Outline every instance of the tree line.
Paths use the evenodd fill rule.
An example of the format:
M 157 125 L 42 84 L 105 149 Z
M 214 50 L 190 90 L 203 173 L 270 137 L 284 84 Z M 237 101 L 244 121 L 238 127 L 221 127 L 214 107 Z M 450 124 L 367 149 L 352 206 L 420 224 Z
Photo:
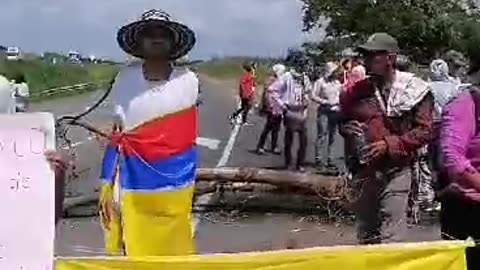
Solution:
M 360 42 L 364 41 L 369 35 L 375 32 L 387 32 L 397 38 L 402 49 L 402 53 L 411 57 L 421 63 L 426 63 L 434 58 L 439 57 L 447 51 L 452 49 L 463 53 L 468 56 L 478 51 L 480 40 L 480 11 L 476 0 L 301 0 L 303 4 L 303 24 L 305 32 L 320 27 L 326 31 L 327 38 L 318 43 L 307 43 L 302 46 L 304 50 L 317 55 L 322 54 L 331 56 L 343 48 L 356 46 Z

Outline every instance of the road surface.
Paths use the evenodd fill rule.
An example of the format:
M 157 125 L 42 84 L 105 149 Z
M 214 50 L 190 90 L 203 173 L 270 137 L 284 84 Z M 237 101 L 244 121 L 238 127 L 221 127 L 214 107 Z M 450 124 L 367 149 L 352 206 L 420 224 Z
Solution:
M 319 218 L 318 209 L 322 207 L 315 198 L 308 201 L 301 197 L 291 196 L 237 193 L 239 194 L 226 194 L 223 200 L 225 208 L 217 211 L 196 213 L 194 217 L 197 244 L 199 253 L 208 253 L 254 251 L 327 245 L 355 244 L 355 232 L 352 225 L 344 222 L 332 223 Z M 200 108 L 199 123 L 200 167 L 230 166 L 263 167 L 275 167 L 283 165 L 281 156 L 270 155 L 258 156 L 252 153 L 263 124 L 263 119 L 251 114 L 252 126 L 240 127 L 233 127 L 228 124 L 227 117 L 236 106 L 235 91 L 235 84 L 226 82 L 203 78 L 205 103 Z M 57 228 L 56 253 L 61 256 L 96 256 L 104 254 L 102 232 L 97 218 L 85 217 L 81 218 L 68 218 L 62 221 Z M 85 131 L 75 128 L 72 132 L 71 138 L 74 142 L 77 159 L 77 170 L 82 173 L 69 186 L 69 196 L 94 195 L 98 185 L 97 177 L 102 153 L 101 144 Z M 36 104 L 33 109 L 40 111 L 50 111 L 57 115 L 82 111 L 91 106 L 101 93 L 97 93 Z M 411 228 L 412 241 L 437 239 L 439 234 L 437 225 Z M 106 102 L 87 119 L 96 125 L 104 126 L 108 122 L 110 105 Z M 308 161 L 313 162 L 313 147 L 315 131 L 314 112 L 313 107 L 310 122 Z M 342 165 L 341 154 L 343 150 L 339 139 L 335 147 L 336 162 Z M 220 201 L 216 196 L 203 196 L 197 201 L 201 204 Z M 242 210 L 252 207 L 260 211 L 255 212 Z M 288 211 L 278 209 L 297 209 Z

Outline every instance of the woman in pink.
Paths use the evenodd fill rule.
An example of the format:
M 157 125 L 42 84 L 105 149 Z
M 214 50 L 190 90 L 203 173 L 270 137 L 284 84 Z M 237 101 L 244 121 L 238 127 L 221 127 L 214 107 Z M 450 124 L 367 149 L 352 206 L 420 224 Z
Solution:
M 439 181 L 442 185 L 441 200 L 441 216 L 442 238 L 447 239 L 458 239 L 463 240 L 470 237 L 480 241 L 480 54 L 473 58 L 470 71 L 472 84 L 470 91 L 466 91 L 458 96 L 445 107 L 440 130 L 440 147 L 442 162 L 442 170 Z
M 271 74 L 267 79 L 265 83 L 265 87 L 262 99 L 262 111 L 266 114 L 267 120 L 258 142 L 256 150 L 259 155 L 266 153 L 264 148 L 268 135 L 271 134 L 271 143 L 270 152 L 275 154 L 279 154 L 281 153 L 277 146 L 278 144 L 278 134 L 280 130 L 283 112 L 283 108 L 279 107 L 278 105 L 271 101 L 272 95 L 277 93 L 273 93 L 274 89 L 270 89 L 270 86 L 280 77 L 285 73 L 286 69 L 284 65 L 278 64 L 273 66 Z
M 340 106 L 343 107 L 348 106 L 348 98 L 349 94 L 352 90 L 356 83 L 361 81 L 365 79 L 366 77 L 366 71 L 364 66 L 363 66 L 358 58 L 355 58 L 352 62 L 353 67 L 350 72 L 344 73 L 343 91 L 340 96 Z

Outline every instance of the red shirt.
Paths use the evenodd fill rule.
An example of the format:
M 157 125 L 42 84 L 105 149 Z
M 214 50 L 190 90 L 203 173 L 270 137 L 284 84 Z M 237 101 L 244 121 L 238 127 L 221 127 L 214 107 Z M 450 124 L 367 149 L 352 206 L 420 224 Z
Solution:
M 373 86 L 368 79 L 357 83 L 350 92 L 344 92 L 342 99 L 343 104 L 342 109 L 343 118 L 342 121 L 344 123 L 350 120 L 355 120 L 367 125 L 366 133 L 368 142 L 371 143 L 381 140 L 385 140 L 388 146 L 387 160 L 397 164 L 408 164 L 418 148 L 429 143 L 432 130 L 432 124 L 433 98 L 430 93 L 413 109 L 401 117 L 392 118 L 386 117 L 382 111 L 374 94 L 375 91 Z M 381 166 L 382 164 L 372 164 Z
M 248 72 L 246 72 L 241 76 L 240 81 L 240 94 L 241 98 L 250 98 L 253 96 L 254 92 L 254 79 L 252 73 Z

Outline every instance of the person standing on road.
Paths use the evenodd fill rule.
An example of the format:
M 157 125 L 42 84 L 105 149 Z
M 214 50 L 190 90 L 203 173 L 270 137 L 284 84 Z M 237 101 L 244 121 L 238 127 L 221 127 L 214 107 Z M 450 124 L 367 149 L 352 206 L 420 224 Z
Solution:
M 434 108 L 434 120 L 440 121 L 442 114 L 442 110 L 445 105 L 459 94 L 462 89 L 458 78 L 450 77 L 450 69 L 448 63 L 442 59 L 437 59 L 432 61 L 430 65 L 430 82 L 435 103 Z
M 339 117 L 339 112 L 340 108 L 339 101 L 340 94 L 342 91 L 342 84 L 339 79 L 338 66 L 332 62 L 328 62 L 326 65 L 326 69 L 323 77 L 319 78 L 314 84 L 314 87 L 312 93 L 312 100 L 318 104 L 317 115 L 317 137 L 315 150 L 316 154 L 315 160 L 317 168 L 322 169 L 335 167 L 332 157 L 332 150 L 335 139 Z
M 118 44 L 125 52 L 143 60 L 123 68 L 116 77 L 112 90 L 112 101 L 114 105 L 114 126 L 119 128 L 114 130 L 104 155 L 101 174 L 102 184 L 100 200 L 101 221 L 106 234 L 107 253 L 119 253 L 124 246 L 126 256 L 146 256 L 187 255 L 195 252 L 191 219 L 191 215 L 195 176 L 197 163 L 197 149 L 195 145 L 197 134 L 197 114 L 198 78 L 194 73 L 183 67 L 174 67 L 172 62 L 189 53 L 196 41 L 194 32 L 186 26 L 171 19 L 170 15 L 160 10 L 151 10 L 144 13 L 141 19 L 122 27 L 118 32 L 117 37 Z
M 342 109 L 342 122 L 340 130 L 347 140 L 358 142 L 356 146 L 357 168 L 353 176 L 353 183 L 358 190 L 359 196 L 354 208 L 357 220 L 357 236 L 361 244 L 373 244 L 385 242 L 400 242 L 405 241 L 407 225 L 407 209 L 412 177 L 411 163 L 417 149 L 429 143 L 432 129 L 433 98 L 428 84 L 411 73 L 401 72 L 395 69 L 396 56 L 399 50 L 397 41 L 391 36 L 385 33 L 376 33 L 371 36 L 366 43 L 359 48 L 366 60 L 366 66 L 368 78 L 356 84 L 348 99 L 350 106 Z
M 345 99 L 343 97 L 344 95 L 348 95 L 352 90 L 357 82 L 363 81 L 366 77 L 366 70 L 358 56 L 351 61 L 352 67 L 350 72 L 344 70 L 343 80 L 342 82 L 343 86 L 343 90 L 340 96 L 340 106 L 347 107 L 349 105 L 344 103 Z M 344 62 L 342 69 L 346 69 L 350 66 L 349 62 Z
M 29 88 L 24 75 L 23 73 L 19 73 L 14 79 L 14 93 L 16 104 L 16 111 L 19 112 L 25 112 L 28 110 L 29 104 L 29 96 L 30 98 Z
M 444 58 L 448 65 L 449 69 L 449 75 L 450 79 L 458 85 L 462 84 L 462 81 L 465 75 L 466 70 L 466 66 L 468 66 L 467 60 L 463 54 L 457 51 L 453 50 L 449 50 L 445 55 Z
M 469 74 L 472 85 L 466 90 L 445 106 L 442 121 L 440 125 L 439 145 L 441 161 L 439 182 L 440 188 L 439 196 L 441 203 L 440 221 L 441 225 L 442 238 L 446 240 L 466 240 L 471 237 L 478 242 L 480 238 L 480 121 L 480 54 L 472 55 Z M 468 269 L 480 269 L 480 258 L 477 247 L 467 250 L 467 261 L 472 264 Z
M 351 77 L 350 79 L 353 85 L 358 82 L 364 80 L 366 77 L 366 70 L 361 59 L 357 56 L 353 59 L 352 65 L 353 65 Z
M 305 163 L 307 143 L 307 112 L 309 101 L 309 93 L 308 88 L 310 84 L 306 76 L 296 70 L 302 68 L 301 60 L 294 56 L 286 60 L 292 66 L 291 70 L 287 72 L 270 86 L 272 92 L 280 94 L 274 95 L 272 101 L 283 111 L 285 128 L 284 148 L 285 162 L 285 167 L 291 170 L 292 162 L 292 150 L 294 135 L 298 133 L 299 143 L 299 147 L 297 153 L 297 160 L 295 165 L 295 169 L 302 172 L 306 170 L 304 167 Z
M 414 172 L 411 209 L 413 217 L 418 218 L 419 209 L 429 212 L 435 210 L 435 206 L 434 176 L 432 169 L 437 166 L 436 161 L 438 154 L 437 149 L 431 145 L 435 145 L 438 139 L 437 137 L 441 121 L 442 111 L 444 107 L 447 103 L 458 95 L 460 90 L 458 81 L 449 75 L 449 65 L 442 59 L 436 59 L 430 63 L 430 85 L 434 101 L 433 125 L 432 140 L 430 144 L 421 148 L 417 152 L 416 159 L 413 164 L 414 166 Z
M 343 85 L 344 91 L 348 92 L 349 91 L 354 87 L 357 82 L 364 80 L 366 76 L 366 72 L 365 68 L 358 57 L 354 57 L 351 61 L 351 68 L 349 73 L 348 71 L 344 77 L 344 81 Z
M 269 87 L 278 79 L 282 77 L 286 70 L 286 66 L 279 64 L 272 66 L 272 73 L 267 79 L 265 83 L 265 87 L 262 99 L 262 104 L 263 110 L 266 115 L 267 120 L 258 142 L 256 151 L 259 155 L 266 153 L 264 148 L 267 137 L 271 132 L 271 145 L 270 149 L 271 153 L 275 154 L 279 154 L 281 153 L 277 146 L 278 142 L 278 136 L 281 126 L 283 112 L 282 108 L 272 101 L 273 97 L 276 93 L 272 93 L 273 89 Z
M 241 107 L 230 116 L 229 119 L 231 123 L 235 123 L 236 119 L 237 119 L 238 115 L 242 114 L 242 124 L 248 124 L 247 120 L 249 111 L 250 111 L 254 97 L 255 84 L 254 79 L 252 72 L 252 65 L 247 63 L 243 65 L 244 72 L 240 79 L 239 88 L 239 94 L 241 101 Z
M 432 163 L 434 169 L 438 169 L 438 168 L 442 162 L 439 158 L 438 140 L 442 121 L 443 110 L 448 103 L 462 93 L 465 90 L 470 88 L 466 87 L 462 87 L 458 80 L 450 76 L 450 73 L 448 63 L 442 59 L 435 59 L 430 65 L 430 84 L 432 89 L 432 93 L 434 97 L 434 114 L 433 118 L 434 124 L 434 129 L 431 147 L 430 148 L 433 164 Z
M 352 59 L 350 58 L 344 58 L 346 59 L 342 59 L 341 63 L 342 73 L 342 79 L 341 81 L 343 85 L 344 83 L 344 88 L 348 88 L 345 86 L 348 84 L 351 73 L 352 65 Z
M 15 98 L 13 92 L 13 84 L 5 77 L 1 75 L 0 76 L 0 113 L 5 114 L 11 114 L 15 113 Z

